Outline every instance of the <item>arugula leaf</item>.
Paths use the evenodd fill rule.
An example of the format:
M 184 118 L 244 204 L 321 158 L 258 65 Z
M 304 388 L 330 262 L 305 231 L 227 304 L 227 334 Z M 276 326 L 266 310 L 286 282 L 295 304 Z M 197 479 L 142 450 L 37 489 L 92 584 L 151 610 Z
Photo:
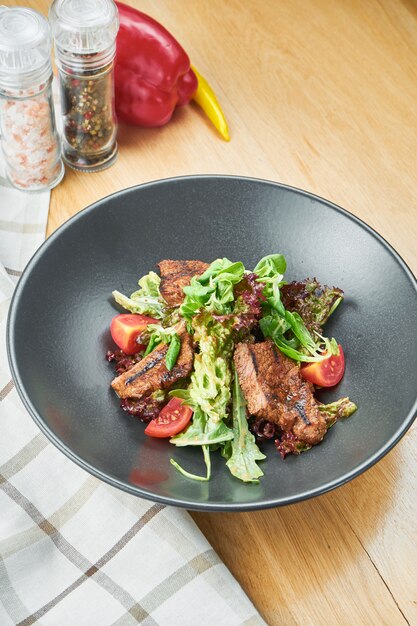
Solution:
M 200 476 L 189 472 L 182 468 L 174 459 L 170 458 L 170 463 L 182 474 L 186 477 L 194 480 L 201 481 L 205 482 L 210 480 L 211 476 L 211 468 L 210 451 L 209 446 L 203 445 L 202 447 L 204 459 L 206 466 L 206 476 Z
M 260 451 L 255 441 L 254 435 L 249 431 L 246 413 L 246 404 L 239 383 L 236 371 L 234 375 L 233 392 L 233 440 L 226 443 L 223 454 L 226 458 L 229 457 L 226 464 L 235 477 L 245 482 L 250 482 L 259 483 L 258 478 L 264 474 L 255 462 L 266 458 L 264 454 Z
M 160 277 L 154 272 L 148 272 L 150 273 L 141 278 L 138 282 L 140 289 L 132 293 L 130 297 L 125 296 L 120 292 L 116 290 L 112 292 L 112 294 L 117 303 L 130 312 L 138 314 L 147 314 L 159 319 L 163 318 L 167 306 L 160 294 Z

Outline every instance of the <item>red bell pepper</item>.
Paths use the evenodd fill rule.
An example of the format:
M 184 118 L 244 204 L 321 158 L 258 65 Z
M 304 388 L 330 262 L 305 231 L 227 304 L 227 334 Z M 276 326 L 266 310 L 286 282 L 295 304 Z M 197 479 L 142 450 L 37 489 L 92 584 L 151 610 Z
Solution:
M 130 124 L 148 127 L 162 126 L 170 120 L 176 107 L 188 104 L 192 98 L 205 112 L 225 140 L 229 140 L 228 127 L 222 111 L 214 93 L 205 79 L 190 66 L 190 59 L 179 43 L 164 27 L 151 17 L 116 0 L 119 13 L 120 25 L 116 43 L 117 44 L 115 70 L 115 93 L 116 111 L 120 120 Z
M 128 123 L 147 127 L 162 126 L 170 120 L 176 106 L 186 105 L 197 91 L 198 83 L 197 78 L 190 66 L 189 57 L 172 35 L 157 21 L 132 7 L 116 2 L 119 12 L 120 26 L 117 38 L 117 45 L 115 73 L 116 110 L 119 118 Z

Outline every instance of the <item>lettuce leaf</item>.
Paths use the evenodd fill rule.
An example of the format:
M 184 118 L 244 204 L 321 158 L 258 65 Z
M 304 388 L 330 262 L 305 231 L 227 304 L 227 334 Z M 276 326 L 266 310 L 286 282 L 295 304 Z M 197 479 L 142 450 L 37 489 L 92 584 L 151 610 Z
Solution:
M 281 255 L 272 255 L 262 258 L 253 271 L 258 274 L 258 281 L 265 286 L 262 293 L 264 300 L 262 304 L 263 316 L 260 322 L 260 327 L 264 337 L 270 337 L 285 355 L 297 361 L 311 362 L 323 360 L 327 353 L 338 354 L 338 346 L 334 339 L 330 340 L 319 335 L 317 331 L 312 335 L 298 311 L 291 312 L 285 308 L 281 296 L 281 290 L 286 287 L 282 281 L 286 266 L 285 258 Z M 332 310 L 338 305 L 334 304 Z
M 190 446 L 200 446 L 218 444 L 233 439 L 233 432 L 223 421 L 217 422 L 210 419 L 200 408 L 195 408 L 192 422 L 186 431 L 170 439 L 170 442 L 179 447 Z M 177 395 L 174 391 L 171 395 Z
M 194 357 L 194 369 L 188 389 L 171 391 L 170 395 L 182 398 L 194 411 L 193 419 L 189 427 L 182 433 L 174 437 L 169 441 L 178 446 L 218 444 L 233 438 L 233 431 L 226 424 L 224 420 L 228 417 L 227 410 L 231 395 L 230 390 L 232 378 L 231 371 L 231 359 L 233 346 L 231 326 L 221 324 L 215 321 L 209 313 L 197 315 L 193 320 L 194 340 L 198 342 L 199 350 Z
M 350 417 L 357 409 L 357 405 L 351 401 L 348 397 L 344 397 L 336 401 L 328 404 L 318 404 L 318 408 L 320 412 L 325 416 L 326 424 L 328 429 L 332 427 L 338 419 Z
M 254 269 L 253 272 L 258 275 L 258 277 L 263 279 L 268 278 L 274 277 L 279 274 L 283 275 L 286 270 L 286 261 L 285 257 L 281 254 L 273 254 L 264 257 L 260 260 Z
M 165 358 L 167 370 L 171 371 L 176 363 L 181 347 L 181 341 L 176 331 L 175 326 L 170 326 L 166 328 L 159 324 L 148 324 L 147 328 L 147 332 L 144 337 L 149 336 L 148 344 L 143 356 L 146 356 L 153 351 L 156 347 L 162 343 L 166 343 L 170 345 Z
M 239 383 L 237 374 L 235 372 L 233 386 L 233 440 L 226 443 L 224 447 L 223 454 L 228 459 L 226 464 L 233 476 L 245 482 L 252 482 L 259 483 L 259 478 L 263 475 L 262 471 L 255 462 L 266 458 L 264 454 L 260 451 L 255 441 L 254 435 L 249 431 L 246 413 L 246 404 Z
M 234 286 L 241 281 L 245 271 L 244 265 L 240 262 L 234 263 L 226 258 L 215 260 L 202 275 L 193 277 L 189 286 L 184 287 L 185 298 L 180 310 L 182 316 L 186 319 L 190 320 L 200 311 L 209 311 L 221 315 L 232 313 L 234 302 Z
M 334 287 L 323 286 L 315 279 L 307 279 L 303 281 L 296 281 L 286 284 L 281 287 L 281 293 L 282 301 L 287 310 L 298 313 L 302 318 L 306 326 L 310 332 L 316 331 L 322 333 L 322 328 L 330 316 L 343 300 L 344 295 L 341 289 Z
M 112 294 L 117 303 L 121 305 L 124 309 L 136 314 L 146 314 L 161 320 L 165 315 L 167 305 L 160 294 L 160 278 L 156 273 L 151 271 L 137 282 L 140 289 L 132 293 L 130 297 L 125 296 L 120 292 L 116 290 L 112 292 Z
M 206 466 L 206 475 L 202 476 L 195 474 L 189 472 L 179 465 L 180 464 L 173 459 L 170 459 L 170 463 L 182 474 L 187 478 L 198 481 L 206 482 L 210 480 L 211 476 L 211 468 L 210 449 L 208 445 L 203 445 L 202 447 L 204 459 Z
M 274 254 L 262 258 L 255 267 L 254 272 L 258 277 L 258 282 L 264 283 L 263 295 L 265 299 L 264 307 L 267 305 L 281 316 L 285 316 L 285 310 L 280 298 L 280 287 L 286 268 L 286 261 L 284 256 L 280 254 Z
M 300 362 L 317 362 L 325 359 L 330 354 L 339 355 L 338 344 L 334 338 L 330 339 L 317 335 L 317 339 L 314 339 L 305 326 L 301 318 L 295 314 L 285 311 L 285 316 L 281 317 L 276 314 L 267 316 L 260 320 L 260 327 L 264 336 L 272 339 L 281 352 L 293 360 Z M 291 331 L 291 337 L 287 337 L 287 331 Z

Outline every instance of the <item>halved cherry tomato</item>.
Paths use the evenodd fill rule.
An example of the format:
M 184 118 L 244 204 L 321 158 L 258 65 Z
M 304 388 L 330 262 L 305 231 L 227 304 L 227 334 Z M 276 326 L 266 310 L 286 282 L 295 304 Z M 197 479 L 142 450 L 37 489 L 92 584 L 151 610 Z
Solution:
M 335 385 L 340 382 L 344 374 L 345 366 L 344 354 L 341 345 L 338 345 L 339 351 L 338 355 L 329 354 L 326 358 L 319 362 L 305 363 L 301 364 L 301 375 L 308 381 L 320 387 L 330 387 Z
M 191 419 L 193 411 L 189 406 L 183 404 L 183 401 L 179 398 L 173 397 L 161 411 L 156 419 L 153 420 L 146 426 L 145 433 L 150 436 L 160 438 L 164 438 L 171 437 L 181 432 L 187 426 Z
M 139 351 L 142 346 L 135 340 L 145 331 L 148 324 L 152 324 L 159 323 L 153 318 L 138 314 L 120 314 L 113 318 L 110 327 L 111 336 L 119 348 L 127 355 L 131 355 Z

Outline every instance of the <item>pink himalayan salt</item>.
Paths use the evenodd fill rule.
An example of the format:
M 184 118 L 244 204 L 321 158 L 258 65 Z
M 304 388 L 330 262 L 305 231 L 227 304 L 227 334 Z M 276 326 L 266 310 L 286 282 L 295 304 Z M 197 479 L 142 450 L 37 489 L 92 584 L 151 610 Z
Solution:
M 52 116 L 53 110 L 50 100 L 50 92 L 48 88 L 35 95 L 34 91 L 25 93 L 30 97 L 23 99 L 15 99 L 10 95 L 10 99 L 1 101 L 2 111 L 2 147 L 6 160 L 10 179 L 16 186 L 27 189 L 35 189 L 45 187 L 54 182 L 62 167 L 60 159 L 60 148 L 55 129 L 55 123 Z M 24 92 L 19 93 L 21 97 Z

